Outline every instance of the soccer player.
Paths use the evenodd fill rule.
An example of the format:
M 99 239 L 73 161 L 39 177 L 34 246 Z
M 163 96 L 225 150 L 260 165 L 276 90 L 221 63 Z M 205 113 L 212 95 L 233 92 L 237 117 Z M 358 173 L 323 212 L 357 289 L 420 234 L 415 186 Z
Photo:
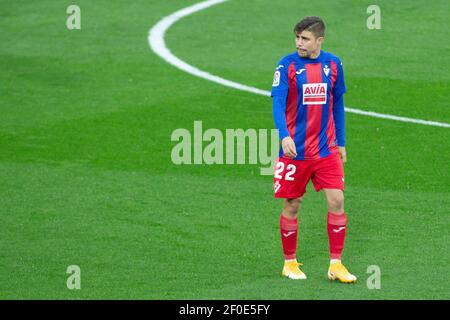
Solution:
M 294 26 L 295 40 L 297 51 L 281 59 L 276 68 L 271 93 L 273 100 L 273 114 L 275 125 L 279 132 L 281 144 L 279 157 L 275 165 L 274 184 L 275 198 L 284 198 L 284 207 L 280 217 L 280 232 L 285 259 L 282 275 L 292 279 L 306 279 L 306 275 L 299 268 L 302 264 L 297 262 L 296 255 L 298 232 L 298 214 L 309 180 L 312 180 L 316 192 L 323 190 L 328 206 L 327 230 L 329 239 L 330 261 L 328 272 L 328 279 L 348 283 L 355 282 L 357 278 L 348 271 L 341 261 L 347 225 L 347 217 L 344 210 L 344 174 L 343 165 L 346 161 L 345 138 L 345 124 L 343 95 L 346 90 L 342 65 L 338 57 L 320 49 L 324 40 L 325 24 L 320 17 L 306 17 Z

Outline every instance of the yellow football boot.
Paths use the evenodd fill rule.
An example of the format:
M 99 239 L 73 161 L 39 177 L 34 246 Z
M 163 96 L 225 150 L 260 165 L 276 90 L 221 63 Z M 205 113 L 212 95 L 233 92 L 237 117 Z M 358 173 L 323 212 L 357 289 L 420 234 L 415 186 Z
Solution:
M 285 261 L 284 266 L 282 272 L 282 276 L 284 276 L 288 278 L 297 280 L 300 279 L 305 279 L 307 278 L 305 274 L 301 271 L 299 267 L 303 265 L 294 260 L 295 261 Z
M 330 263 L 330 266 L 328 270 L 328 278 L 331 280 L 337 280 L 343 283 L 352 283 L 356 282 L 357 278 L 357 277 L 350 273 L 349 272 L 343 264 L 339 261 L 338 262 Z

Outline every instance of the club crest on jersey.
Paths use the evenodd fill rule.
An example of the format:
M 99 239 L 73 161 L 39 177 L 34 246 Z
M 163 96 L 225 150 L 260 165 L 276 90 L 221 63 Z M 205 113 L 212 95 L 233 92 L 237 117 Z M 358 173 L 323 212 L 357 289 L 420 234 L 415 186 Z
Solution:
M 303 104 L 306 105 L 317 105 L 326 104 L 327 100 L 327 83 L 310 83 L 306 84 L 303 84 Z
M 328 77 L 330 70 L 328 66 L 329 65 L 325 65 L 325 67 L 323 69 L 324 72 L 327 77 Z

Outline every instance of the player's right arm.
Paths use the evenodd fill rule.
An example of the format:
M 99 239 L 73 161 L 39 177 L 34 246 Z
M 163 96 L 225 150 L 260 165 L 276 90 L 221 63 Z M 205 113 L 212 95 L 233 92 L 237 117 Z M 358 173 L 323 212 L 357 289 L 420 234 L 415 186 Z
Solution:
M 286 121 L 286 103 L 289 89 L 288 82 L 288 67 L 281 59 L 275 71 L 271 94 L 272 98 L 273 106 L 272 110 L 275 124 L 275 126 L 278 130 L 281 143 L 284 155 L 291 158 L 297 157 L 296 146 L 289 134 Z

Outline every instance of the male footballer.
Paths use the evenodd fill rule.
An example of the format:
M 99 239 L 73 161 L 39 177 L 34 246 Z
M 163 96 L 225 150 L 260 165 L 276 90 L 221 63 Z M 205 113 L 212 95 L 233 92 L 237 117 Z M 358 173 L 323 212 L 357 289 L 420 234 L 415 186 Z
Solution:
M 347 283 L 355 282 L 357 278 L 348 271 L 341 261 L 341 255 L 343 250 L 347 224 L 347 217 L 344 210 L 344 174 L 343 165 L 346 161 L 345 138 L 345 120 L 343 96 L 346 90 L 342 65 L 339 58 L 330 53 L 321 50 L 321 45 L 324 41 L 325 25 L 320 17 L 306 17 L 294 26 L 297 51 L 281 59 L 275 71 L 271 95 L 273 99 L 273 114 L 275 125 L 279 132 L 281 144 L 279 157 L 275 165 L 274 184 L 275 198 L 284 198 L 283 209 L 280 218 L 280 232 L 285 259 L 282 275 L 291 279 L 306 279 L 306 275 L 300 270 L 301 263 L 297 262 L 296 255 L 298 232 L 298 214 L 309 180 L 311 180 L 316 191 L 323 190 L 328 206 L 327 226 L 330 252 L 329 279 Z

